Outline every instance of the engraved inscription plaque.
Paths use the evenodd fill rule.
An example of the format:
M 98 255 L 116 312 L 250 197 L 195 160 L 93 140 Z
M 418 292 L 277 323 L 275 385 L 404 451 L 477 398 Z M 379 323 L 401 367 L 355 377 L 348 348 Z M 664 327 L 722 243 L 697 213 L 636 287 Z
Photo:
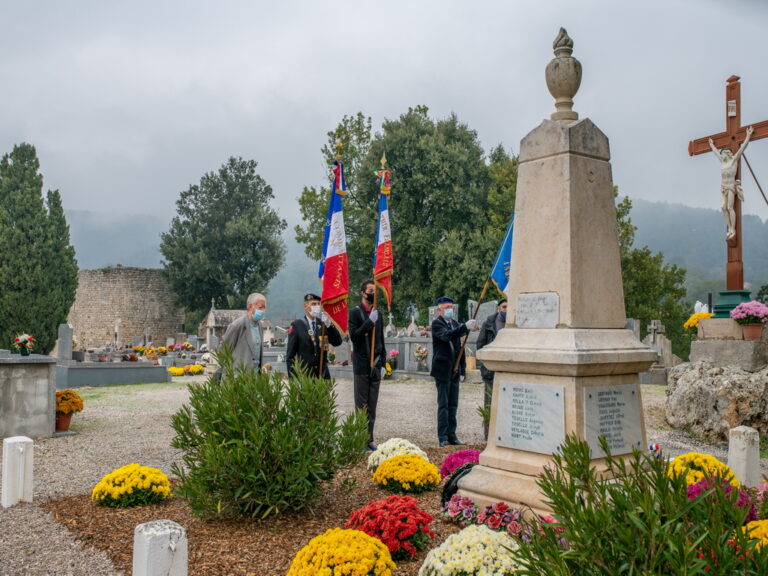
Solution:
M 605 456 L 598 440 L 599 436 L 604 436 L 613 455 L 630 453 L 634 448 L 642 450 L 644 446 L 641 423 L 640 393 L 637 384 L 625 384 L 588 387 L 583 388 L 584 400 L 584 437 L 590 447 L 593 458 Z
M 495 386 L 499 386 L 499 400 L 495 432 L 497 445 L 510 448 L 545 454 L 551 454 L 557 451 L 564 438 L 565 423 L 564 418 L 564 386 L 555 385 L 529 384 L 496 379 Z
M 555 328 L 559 321 L 559 297 L 557 293 L 553 292 L 546 292 L 544 293 L 533 293 L 519 294 L 517 298 L 515 323 L 518 328 Z

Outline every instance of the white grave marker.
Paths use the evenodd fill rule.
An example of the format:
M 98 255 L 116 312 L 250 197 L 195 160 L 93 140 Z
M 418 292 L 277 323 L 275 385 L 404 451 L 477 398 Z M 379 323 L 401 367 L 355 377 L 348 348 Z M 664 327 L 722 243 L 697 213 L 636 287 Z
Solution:
M 135 526 L 134 545 L 132 576 L 188 576 L 188 543 L 185 529 L 177 523 L 170 520 L 156 520 Z
M 33 440 L 24 436 L 16 436 L 3 439 L 2 493 L 2 507 L 7 508 L 15 505 L 21 501 L 32 502 L 33 496 Z

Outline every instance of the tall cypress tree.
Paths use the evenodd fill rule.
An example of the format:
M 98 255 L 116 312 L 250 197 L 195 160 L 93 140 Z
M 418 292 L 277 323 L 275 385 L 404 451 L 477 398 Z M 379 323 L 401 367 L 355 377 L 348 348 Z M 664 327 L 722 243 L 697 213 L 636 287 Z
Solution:
M 55 345 L 58 324 L 65 322 L 70 308 L 74 301 L 77 284 L 77 267 L 74 250 L 70 243 L 69 232 L 58 191 L 50 191 L 43 198 L 43 178 L 39 171 L 39 163 L 34 146 L 24 143 L 14 147 L 12 153 L 4 155 L 0 164 L 0 263 L 0 348 L 7 348 L 16 334 L 23 332 L 31 334 L 36 340 L 35 352 L 48 353 Z

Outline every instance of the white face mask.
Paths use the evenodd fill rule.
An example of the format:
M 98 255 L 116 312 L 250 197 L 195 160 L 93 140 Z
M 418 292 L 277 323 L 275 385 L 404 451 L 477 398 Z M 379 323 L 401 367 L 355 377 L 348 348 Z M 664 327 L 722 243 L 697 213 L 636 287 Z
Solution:
M 454 313 L 453 308 L 446 308 L 444 312 L 444 317 L 447 319 L 452 319 Z
M 321 311 L 321 306 L 319 305 L 314 305 L 310 307 L 310 314 L 314 317 L 316 317 L 320 315 Z

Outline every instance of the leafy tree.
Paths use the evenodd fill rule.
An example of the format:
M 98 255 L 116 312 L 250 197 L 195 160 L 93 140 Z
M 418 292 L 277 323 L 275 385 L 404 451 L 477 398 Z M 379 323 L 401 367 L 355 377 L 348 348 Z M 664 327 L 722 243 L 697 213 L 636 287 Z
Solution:
M 4 155 L 0 164 L 0 278 L 3 288 L 0 298 L 0 346 L 10 347 L 11 339 L 20 332 L 30 333 L 36 340 L 35 352 L 48 353 L 56 343 L 58 325 L 65 322 L 75 297 L 78 271 L 74 248 L 70 245 L 69 230 L 63 211 L 59 191 L 51 191 L 43 198 L 43 178 L 39 171 L 40 166 L 34 146 L 24 143 L 13 147 L 12 153 Z
M 350 191 L 345 201 L 345 224 L 352 287 L 365 276 L 370 276 L 377 221 L 378 184 L 374 176 L 385 152 L 392 175 L 392 192 L 389 203 L 395 249 L 394 308 L 403 313 L 410 302 L 423 309 L 442 293 L 449 293 L 460 301 L 478 297 L 511 212 L 516 182 L 516 159 L 508 157 L 501 146 L 492 153 L 489 166 L 475 133 L 453 115 L 443 120 L 430 119 L 427 106 L 410 108 L 396 120 L 384 121 L 381 132 L 370 138 L 370 121 L 359 114 L 356 118 L 345 117 L 337 130 L 329 134 L 329 144 L 323 151 L 327 161 L 331 160 L 333 150 L 331 145 L 337 136 L 343 139 L 351 131 L 356 137 L 350 140 L 354 154 L 348 159 L 345 145 L 345 156 Z M 319 258 L 323 224 L 327 208 L 327 192 L 306 187 L 299 200 L 307 227 L 297 227 L 297 241 L 304 243 L 310 256 Z
M 682 326 L 689 315 L 688 311 L 689 307 L 683 300 L 686 294 L 684 285 L 686 270 L 675 265 L 664 263 L 664 256 L 661 252 L 653 254 L 647 246 L 642 248 L 633 248 L 636 227 L 632 223 L 629 214 L 633 204 L 627 196 L 617 203 L 617 219 L 626 311 L 627 317 L 639 319 L 646 328 L 652 319 L 660 319 L 665 326 L 667 337 L 671 340 L 674 353 L 683 358 L 688 358 L 690 341 Z M 615 192 L 618 198 L 618 188 Z
M 756 298 L 756 300 L 761 302 L 768 303 L 768 284 L 766 284 L 761 287 L 757 293 L 755 300 Z
M 280 235 L 287 225 L 269 204 L 274 197 L 271 187 L 256 173 L 257 161 L 231 157 L 218 171 L 205 174 L 198 185 L 191 185 L 177 200 L 177 215 L 173 218 L 169 231 L 161 235 L 160 249 L 164 259 L 164 270 L 177 297 L 177 304 L 193 311 L 208 309 L 213 298 L 218 305 L 231 308 L 244 307 L 248 293 L 255 291 L 264 292 L 268 283 L 282 266 L 286 249 Z

